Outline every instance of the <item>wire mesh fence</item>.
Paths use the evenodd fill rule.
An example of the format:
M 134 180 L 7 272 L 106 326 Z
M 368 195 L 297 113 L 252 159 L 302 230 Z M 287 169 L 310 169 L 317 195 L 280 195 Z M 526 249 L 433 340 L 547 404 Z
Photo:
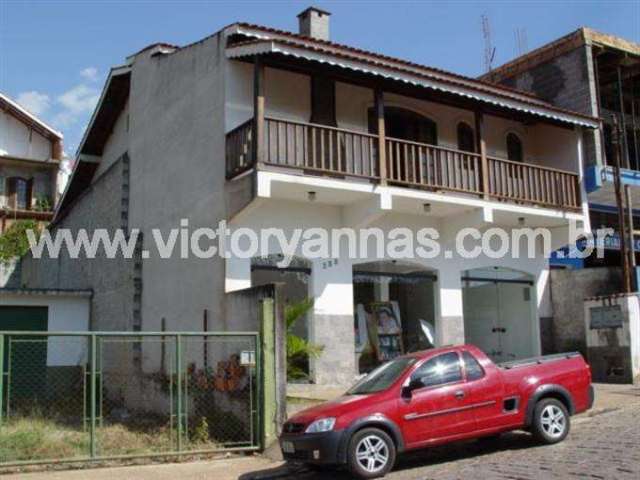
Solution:
M 0 332 L 0 465 L 54 461 L 68 461 L 242 449 L 260 448 L 260 357 L 258 333 L 86 333 Z

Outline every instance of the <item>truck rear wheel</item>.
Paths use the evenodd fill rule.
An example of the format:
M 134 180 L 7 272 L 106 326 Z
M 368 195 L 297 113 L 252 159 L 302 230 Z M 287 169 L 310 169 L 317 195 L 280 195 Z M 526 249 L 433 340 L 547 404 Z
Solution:
M 364 428 L 354 434 L 349 443 L 348 456 L 347 460 L 350 472 L 359 479 L 370 479 L 382 477 L 388 473 L 393 467 L 396 459 L 396 449 L 393 441 L 388 434 L 381 430 L 374 428 Z
M 570 428 L 570 417 L 566 407 L 561 401 L 553 398 L 547 398 L 538 402 L 535 407 L 532 425 L 532 434 L 540 441 L 547 444 L 552 444 L 560 442 L 568 435 Z

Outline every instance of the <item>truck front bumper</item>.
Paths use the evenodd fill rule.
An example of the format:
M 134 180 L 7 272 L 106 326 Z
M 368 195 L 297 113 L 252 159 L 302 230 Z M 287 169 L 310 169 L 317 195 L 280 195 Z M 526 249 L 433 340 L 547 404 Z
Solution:
M 279 440 L 281 449 L 283 456 L 286 461 L 300 462 L 318 464 L 333 465 L 341 463 L 340 452 L 344 432 L 343 430 L 328 432 L 304 434 L 293 434 L 295 435 L 283 434 Z

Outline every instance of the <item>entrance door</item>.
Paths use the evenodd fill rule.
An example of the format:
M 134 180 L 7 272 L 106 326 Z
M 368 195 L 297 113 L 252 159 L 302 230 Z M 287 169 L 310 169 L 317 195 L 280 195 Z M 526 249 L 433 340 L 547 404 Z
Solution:
M 535 317 L 532 302 L 532 286 L 527 281 L 499 280 L 490 279 L 484 280 L 467 280 L 463 289 L 463 302 L 465 330 L 465 341 L 478 347 L 496 362 L 502 362 L 529 357 L 535 355 L 536 333 L 534 326 Z
M 43 394 L 46 383 L 47 337 L 30 338 L 15 336 L 10 338 L 5 338 L 4 351 L 4 374 L 6 374 L 8 388 L 4 389 L 11 398 L 5 398 L 3 403 L 6 409 L 9 404 L 21 403 L 27 400 L 35 400 Z M 0 331 L 46 331 L 48 326 L 48 307 L 0 306 Z M 19 373 L 29 372 L 28 376 Z
M 490 282 L 477 282 L 473 281 L 463 288 L 463 308 L 465 341 L 478 347 L 494 360 L 500 356 L 500 337 L 498 333 L 499 326 L 498 322 L 499 312 L 497 299 L 498 295 L 497 284 Z

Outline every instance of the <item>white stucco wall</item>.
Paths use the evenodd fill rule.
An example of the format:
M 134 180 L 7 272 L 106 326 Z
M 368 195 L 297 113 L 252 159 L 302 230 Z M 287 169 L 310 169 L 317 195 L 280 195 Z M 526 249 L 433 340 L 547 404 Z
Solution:
M 29 127 L 9 113 L 4 111 L 0 111 L 0 155 L 4 155 L 37 160 L 46 160 L 52 157 L 51 142 L 46 138 L 35 131 L 31 131 Z
M 540 123 L 528 125 L 507 118 L 485 115 L 485 133 L 488 155 L 507 159 L 506 138 L 508 133 L 516 133 L 523 143 L 525 162 L 578 172 L 573 130 Z M 308 123 L 311 115 L 310 104 L 310 76 L 278 69 L 265 68 L 265 115 Z M 385 105 L 405 108 L 425 116 L 436 122 L 438 134 L 438 146 L 457 148 L 457 124 L 462 121 L 475 130 L 475 119 L 472 111 L 448 106 L 392 93 L 385 92 Z M 228 60 L 225 74 L 227 89 L 225 112 L 225 130 L 229 131 L 253 116 L 253 64 Z M 339 128 L 368 132 L 368 121 L 367 112 L 374 102 L 372 89 L 336 81 L 336 118 Z
M 48 331 L 77 331 L 84 332 L 89 330 L 90 300 L 89 296 L 76 296 L 60 294 L 31 294 L 31 295 L 2 292 L 0 298 L 0 306 L 46 307 L 48 311 Z M 73 366 L 82 364 L 86 359 L 88 341 L 86 337 L 50 337 L 48 341 L 47 356 L 47 366 Z

